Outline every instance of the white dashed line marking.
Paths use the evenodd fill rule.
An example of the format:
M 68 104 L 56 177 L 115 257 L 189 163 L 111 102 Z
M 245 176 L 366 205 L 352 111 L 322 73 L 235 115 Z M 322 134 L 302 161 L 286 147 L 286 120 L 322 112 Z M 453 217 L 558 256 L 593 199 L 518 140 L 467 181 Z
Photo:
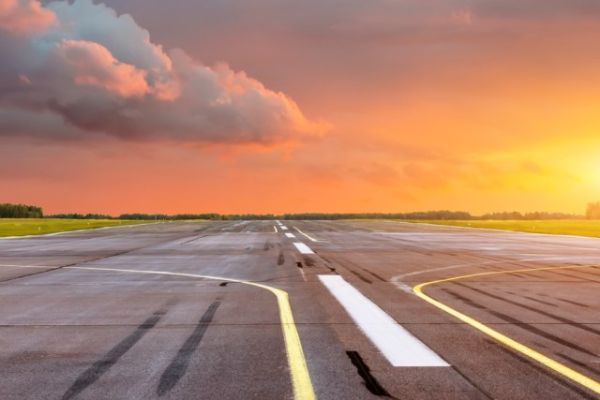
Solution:
M 301 254 L 314 254 L 314 251 L 309 247 L 305 244 L 301 242 L 294 242 L 294 245 Z
M 447 367 L 450 365 L 423 343 L 400 325 L 379 307 L 341 277 L 337 275 L 319 275 L 319 279 L 339 302 L 362 331 L 381 352 L 393 367 Z
M 296 236 L 292 233 L 285 233 L 285 236 L 289 238 L 295 238 Z

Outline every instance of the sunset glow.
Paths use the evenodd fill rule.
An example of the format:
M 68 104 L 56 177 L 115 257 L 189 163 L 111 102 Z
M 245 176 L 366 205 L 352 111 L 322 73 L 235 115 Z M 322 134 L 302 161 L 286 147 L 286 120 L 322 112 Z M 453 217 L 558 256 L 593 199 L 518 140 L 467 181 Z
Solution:
M 40 204 L 49 212 L 251 212 L 384 212 L 435 209 L 459 209 L 476 213 L 508 210 L 583 213 L 588 202 L 600 200 L 600 60 L 596 51 L 600 38 L 600 5 L 592 1 L 501 1 L 471 2 L 450 0 L 350 2 L 342 9 L 329 2 L 287 2 L 274 8 L 269 0 L 243 3 L 145 0 L 51 2 L 0 0 L 0 190 L 3 201 Z

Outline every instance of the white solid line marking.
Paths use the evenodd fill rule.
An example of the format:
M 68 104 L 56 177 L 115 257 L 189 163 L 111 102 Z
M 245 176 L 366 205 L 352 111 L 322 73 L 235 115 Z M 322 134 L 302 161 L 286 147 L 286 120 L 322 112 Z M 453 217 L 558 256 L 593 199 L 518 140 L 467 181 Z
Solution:
M 285 233 L 285 236 L 289 238 L 295 238 L 296 236 L 292 233 Z
M 318 242 L 318 240 L 313 237 L 310 236 L 299 229 L 300 228 L 294 227 L 299 233 L 306 237 L 310 240 L 314 242 Z
M 275 226 L 273 226 L 274 232 L 277 233 L 278 233 L 277 227 Z
M 428 347 L 400 325 L 379 307 L 341 277 L 337 275 L 319 275 L 320 280 L 340 303 L 363 332 L 394 367 L 447 367 L 450 365 Z
M 305 244 L 301 242 L 294 242 L 293 244 L 301 254 L 314 254 L 313 250 Z
M 49 268 L 59 268 L 62 266 L 54 266 L 34 265 L 22 265 L 4 264 L 0 264 L 0 267 L 4 267 L 23 268 L 40 268 L 44 269 Z

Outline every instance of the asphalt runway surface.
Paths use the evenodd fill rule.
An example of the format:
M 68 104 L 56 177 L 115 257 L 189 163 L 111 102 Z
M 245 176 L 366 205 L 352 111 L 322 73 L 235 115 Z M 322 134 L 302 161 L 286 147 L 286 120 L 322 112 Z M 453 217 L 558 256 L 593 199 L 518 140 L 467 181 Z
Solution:
M 0 399 L 511 399 L 595 399 L 600 397 L 600 239 L 518 233 L 382 221 L 222 221 L 216 222 L 176 222 L 83 231 L 14 239 L 0 239 Z

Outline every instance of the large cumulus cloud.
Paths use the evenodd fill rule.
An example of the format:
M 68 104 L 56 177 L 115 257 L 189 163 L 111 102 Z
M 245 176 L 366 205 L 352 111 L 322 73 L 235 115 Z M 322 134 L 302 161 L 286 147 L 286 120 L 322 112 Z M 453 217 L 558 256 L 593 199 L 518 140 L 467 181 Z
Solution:
M 128 15 L 117 15 L 115 11 L 103 4 L 93 4 L 91 0 L 57 1 L 42 5 L 36 0 L 0 0 L 0 101 L 0 114 L 11 115 L 10 123 L 0 123 L 0 135 L 60 136 L 57 128 L 40 129 L 39 117 L 48 120 L 49 113 L 58 116 L 69 126 L 64 130 L 72 136 L 73 126 L 83 135 L 101 133 L 124 138 L 162 138 L 198 142 L 275 143 L 305 135 L 318 134 L 325 129 L 324 124 L 312 122 L 305 117 L 295 102 L 284 94 L 270 90 L 258 81 L 232 69 L 226 64 L 209 67 L 197 62 L 180 49 L 168 51 L 151 42 L 149 33 L 143 29 Z

